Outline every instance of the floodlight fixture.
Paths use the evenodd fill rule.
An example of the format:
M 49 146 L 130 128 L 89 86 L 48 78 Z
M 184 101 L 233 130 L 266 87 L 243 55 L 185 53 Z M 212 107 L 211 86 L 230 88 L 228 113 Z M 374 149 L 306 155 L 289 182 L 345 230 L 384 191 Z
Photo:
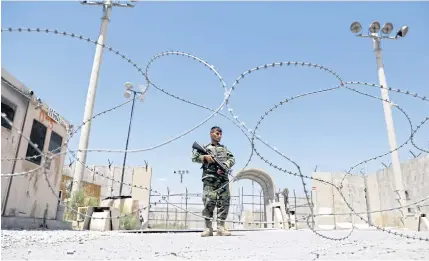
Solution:
M 148 87 L 149 86 L 143 85 L 139 85 L 140 92 L 144 93 L 143 94 L 147 91 Z
M 381 30 L 383 34 L 388 34 L 392 33 L 393 29 L 393 24 L 389 22 L 388 22 L 384 24 Z
M 124 92 L 124 97 L 128 99 L 129 98 L 131 97 L 131 91 L 127 90 Z
M 369 30 L 372 33 L 377 33 L 379 32 L 381 27 L 379 22 L 377 21 L 375 21 L 370 25 Z
M 350 31 L 355 34 L 357 34 L 361 32 L 362 31 L 362 27 L 360 23 L 358 22 L 353 22 L 350 27 Z
M 125 88 L 128 89 L 132 89 L 133 88 L 133 84 L 130 82 L 126 82 L 125 84 Z
M 408 32 L 408 26 L 403 26 L 397 31 L 396 38 L 401 37 L 405 37 Z

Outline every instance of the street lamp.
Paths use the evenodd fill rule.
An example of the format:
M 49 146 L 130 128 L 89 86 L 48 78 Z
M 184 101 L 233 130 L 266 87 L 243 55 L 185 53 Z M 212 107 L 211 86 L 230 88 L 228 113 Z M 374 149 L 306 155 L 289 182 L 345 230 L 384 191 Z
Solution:
M 125 88 L 124 97 L 128 99 L 131 97 L 131 93 L 133 95 L 133 99 L 130 117 L 128 130 L 126 143 L 124 157 L 122 169 L 121 180 L 119 192 L 119 196 L 122 196 L 122 190 L 124 177 L 126 161 L 127 157 L 127 153 L 132 122 L 135 104 L 136 96 L 138 94 L 140 94 L 139 98 L 143 103 L 144 95 L 147 91 L 147 87 L 141 85 L 139 86 L 140 90 L 141 91 L 138 91 L 134 90 L 134 86 L 131 82 L 126 82 L 125 84 Z
M 111 13 L 113 7 L 125 7 L 129 8 L 135 6 L 129 3 L 125 4 L 118 3 L 111 0 L 104 0 L 102 1 L 82 1 L 81 4 L 86 5 L 95 5 L 103 7 L 103 13 L 100 31 L 97 41 L 89 83 L 83 117 L 83 122 L 87 124 L 82 125 L 78 148 L 77 157 L 78 161 L 76 164 L 73 176 L 73 182 L 76 184 L 71 188 L 74 195 L 80 188 L 84 173 L 87 155 L 87 151 L 91 127 L 91 118 L 92 120 L 99 75 L 102 60 L 104 45 Z
M 380 46 L 381 39 L 396 40 L 407 35 L 408 31 L 408 26 L 403 26 L 396 32 L 395 36 L 390 36 L 393 30 L 393 24 L 389 22 L 385 23 L 382 28 L 381 28 L 379 21 L 375 21 L 368 27 L 368 34 L 364 36 L 361 32 L 363 28 L 359 22 L 353 22 L 350 27 L 351 32 L 355 34 L 359 37 L 373 38 L 373 48 L 375 53 L 378 72 L 379 81 L 381 88 L 381 93 L 383 101 L 383 105 L 389 143 L 391 153 L 393 170 L 395 179 L 396 192 L 399 197 L 398 202 L 401 207 L 406 205 L 406 201 L 404 185 L 402 179 L 402 173 L 400 163 L 399 154 L 397 150 L 398 146 L 397 145 L 392 114 L 392 106 L 389 98 L 386 79 L 382 57 L 382 52 Z M 404 212 L 402 208 L 400 210 L 402 215 L 401 220 L 404 226 Z M 380 35 L 380 28 L 382 33 Z
M 179 174 L 180 176 L 180 183 L 183 183 L 183 175 L 185 174 L 189 174 L 189 170 L 177 170 L 176 172 L 176 170 L 172 172 L 175 174 Z

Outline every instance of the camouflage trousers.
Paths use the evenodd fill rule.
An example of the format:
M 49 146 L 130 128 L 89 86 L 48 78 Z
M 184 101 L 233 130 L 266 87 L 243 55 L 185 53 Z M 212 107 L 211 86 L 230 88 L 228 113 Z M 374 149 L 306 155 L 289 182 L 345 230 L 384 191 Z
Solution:
M 204 208 L 201 215 L 212 219 L 214 210 L 217 206 L 217 218 L 221 220 L 226 220 L 229 212 L 230 200 L 229 182 L 228 178 L 218 177 L 208 177 L 203 180 L 203 198 Z

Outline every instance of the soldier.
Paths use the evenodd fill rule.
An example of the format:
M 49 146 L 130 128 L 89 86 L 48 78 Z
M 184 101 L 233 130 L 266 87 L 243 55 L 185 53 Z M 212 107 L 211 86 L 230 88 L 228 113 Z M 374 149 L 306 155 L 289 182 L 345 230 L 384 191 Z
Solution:
M 201 235 L 202 237 L 213 236 L 212 220 L 208 219 L 213 217 L 213 212 L 216 206 L 217 208 L 217 218 L 221 220 L 217 222 L 217 236 L 229 236 L 232 234 L 225 228 L 225 221 L 228 215 L 230 203 L 229 178 L 227 173 L 224 173 L 214 161 L 210 155 L 202 155 L 194 150 L 192 157 L 192 162 L 198 163 L 202 163 L 203 175 L 202 173 L 203 191 L 203 199 L 204 207 L 202 214 L 205 218 L 205 229 Z M 210 131 L 211 143 L 205 146 L 205 149 L 209 151 L 219 159 L 227 168 L 231 168 L 235 163 L 235 159 L 232 153 L 224 146 L 219 143 L 222 137 L 222 129 L 217 126 L 213 126 Z

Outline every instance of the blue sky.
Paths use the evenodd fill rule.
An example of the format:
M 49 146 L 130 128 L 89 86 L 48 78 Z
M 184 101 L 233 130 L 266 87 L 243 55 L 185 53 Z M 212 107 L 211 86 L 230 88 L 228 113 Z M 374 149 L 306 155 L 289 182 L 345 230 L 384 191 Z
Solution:
M 379 83 L 371 39 L 356 38 L 349 30 L 350 23 L 360 20 L 365 30 L 372 21 L 392 22 L 396 29 L 405 24 L 410 27 L 408 36 L 398 41 L 384 41 L 382 45 L 388 85 L 428 96 L 429 37 L 427 33 L 429 6 L 428 2 L 316 2 L 181 2 L 140 2 L 133 8 L 114 8 L 108 30 L 106 44 L 120 50 L 142 67 L 157 53 L 172 50 L 187 52 L 201 57 L 217 68 L 230 87 L 233 82 L 241 73 L 259 65 L 284 61 L 303 61 L 321 64 L 334 70 L 345 80 Z M 306 97 L 284 105 L 268 116 L 259 127 L 259 135 L 301 165 L 304 174 L 310 175 L 317 164 L 319 171 L 341 171 L 361 161 L 389 151 L 382 103 L 345 90 Z M 77 126 L 82 119 L 95 46 L 75 39 L 40 33 L 2 33 L 2 66 L 24 83 L 67 119 Z M 213 124 L 224 128 L 224 142 L 237 157 L 236 172 L 242 168 L 250 154 L 250 144 L 237 127 L 218 115 L 201 127 L 171 144 L 152 151 L 128 154 L 128 165 L 143 165 L 146 159 L 153 168 L 153 187 L 162 189 L 167 185 L 177 191 L 182 189 L 172 170 L 187 169 L 191 172 L 184 179 L 190 191 L 201 191 L 201 186 L 199 165 L 190 163 L 192 141 L 208 142 L 208 131 Z M 302 93 L 337 86 L 337 80 L 325 72 L 316 69 L 283 67 L 254 73 L 244 79 L 232 94 L 230 105 L 252 130 L 259 118 L 273 105 L 288 97 Z M 174 99 L 152 88 L 148 92 L 144 103 L 137 102 L 129 149 L 146 148 L 160 143 L 175 136 L 196 125 L 211 113 Z M 96 39 L 100 28 L 101 7 L 82 5 L 76 2 L 2 2 L 2 27 L 37 27 L 69 31 Z M 213 73 L 203 66 L 190 59 L 175 56 L 161 58 L 153 64 L 149 73 L 153 83 L 185 99 L 213 108 L 219 107 L 223 97 L 223 91 Z M 125 81 L 144 85 L 145 79 L 127 63 L 112 53 L 104 52 L 94 112 L 100 112 L 125 101 L 123 94 Z M 130 109 L 130 104 L 93 120 L 89 148 L 124 149 Z M 391 99 L 405 109 L 415 125 L 428 116 L 428 104 L 403 95 L 392 93 Z M 297 194 L 302 194 L 301 181 L 276 170 L 264 163 L 255 155 L 249 167 L 263 168 L 272 175 L 278 188 L 297 189 Z M 108 164 L 108 159 L 121 166 L 123 154 L 89 152 L 88 164 Z M 394 110 L 395 126 L 399 145 L 408 138 L 410 130 L 406 120 L 400 112 Z M 257 141 L 257 150 L 278 165 L 296 172 L 292 165 Z M 427 124 L 415 137 L 417 144 L 424 148 L 428 147 L 427 135 L 429 128 Z M 379 97 L 380 90 L 363 86 L 351 86 Z M 412 157 L 407 147 L 399 152 L 402 161 Z M 368 165 L 369 172 L 380 168 L 380 160 Z M 72 141 L 72 148 L 77 148 L 79 133 Z M 382 158 L 383 163 L 390 163 L 390 155 Z M 242 180 L 247 192 L 250 182 Z

